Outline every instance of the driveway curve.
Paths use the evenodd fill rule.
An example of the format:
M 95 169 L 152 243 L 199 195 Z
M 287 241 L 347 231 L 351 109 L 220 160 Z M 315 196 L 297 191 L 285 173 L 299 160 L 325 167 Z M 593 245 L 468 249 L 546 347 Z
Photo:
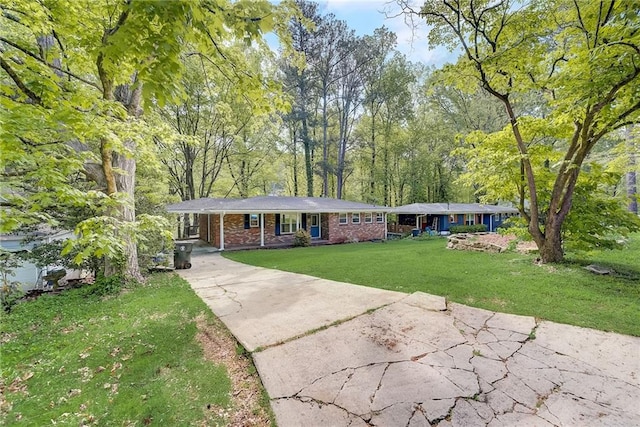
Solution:
M 418 292 L 411 295 L 245 265 L 224 258 L 219 254 L 193 255 L 192 269 L 178 271 L 252 355 L 280 427 L 299 426 L 620 426 L 640 425 L 640 338 L 542 321 L 529 317 L 498 313 L 447 302 L 443 298 Z

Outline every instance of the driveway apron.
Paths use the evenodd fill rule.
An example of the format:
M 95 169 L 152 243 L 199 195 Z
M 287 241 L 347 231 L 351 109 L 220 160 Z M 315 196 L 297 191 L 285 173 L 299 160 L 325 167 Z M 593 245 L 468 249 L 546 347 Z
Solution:
M 640 338 L 542 321 L 529 317 L 498 313 L 446 302 L 444 298 L 417 292 L 410 295 L 240 264 L 226 259 L 218 254 L 205 254 L 192 257 L 192 269 L 178 271 L 252 355 L 280 427 L 303 426 L 623 426 L 640 425 Z

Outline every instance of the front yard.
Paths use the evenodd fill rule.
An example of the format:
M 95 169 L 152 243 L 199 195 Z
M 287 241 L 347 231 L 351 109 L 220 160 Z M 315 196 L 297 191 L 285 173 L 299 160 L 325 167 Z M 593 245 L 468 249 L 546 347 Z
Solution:
M 625 250 L 594 253 L 580 258 L 570 257 L 563 265 L 536 265 L 533 261 L 535 256 L 510 252 L 499 254 L 446 250 L 446 239 L 440 238 L 395 241 L 273 250 L 262 250 L 227 252 L 225 256 L 234 260 L 254 265 L 311 275 L 333 280 L 410 293 L 417 291 L 444 296 L 450 301 L 491 310 L 531 316 L 557 322 L 632 335 L 640 337 L 640 237 L 636 233 Z M 583 269 L 589 262 L 612 267 L 617 273 L 600 277 Z
M 0 425 L 117 425 L 121 426 L 166 425 L 269 425 L 271 421 L 267 401 L 252 363 L 226 329 L 184 280 L 173 274 L 152 276 L 147 285 L 131 287 L 108 297 L 93 293 L 95 285 L 67 291 L 58 296 L 46 295 L 35 301 L 17 304 L 10 314 L 0 313 L 1 372 L 0 383 Z

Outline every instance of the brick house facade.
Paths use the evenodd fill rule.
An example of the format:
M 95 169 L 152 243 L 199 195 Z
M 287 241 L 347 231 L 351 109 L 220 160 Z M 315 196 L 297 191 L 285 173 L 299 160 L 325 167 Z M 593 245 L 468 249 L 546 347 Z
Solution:
M 340 223 L 340 213 L 320 213 L 320 234 L 317 238 L 332 244 L 350 242 L 356 242 L 385 239 L 386 225 L 375 213 L 358 212 L 361 219 L 359 223 L 352 223 L 353 213 L 346 213 L 347 223 Z M 224 219 L 224 244 L 226 248 L 256 246 L 261 246 L 261 227 L 257 226 L 247 226 L 246 214 L 225 214 Z M 293 244 L 294 232 L 277 232 L 277 216 L 282 214 L 266 213 L 264 217 L 264 246 Z M 199 215 L 199 238 L 204 241 L 216 247 L 221 247 L 220 237 L 220 214 L 215 214 Z M 298 215 L 299 221 L 297 225 L 309 231 L 312 214 L 302 213 Z M 366 214 L 371 214 L 372 222 L 365 222 Z
M 259 196 L 245 199 L 212 198 L 189 200 L 167 206 L 167 212 L 178 214 L 198 214 L 198 237 L 223 251 L 225 248 L 244 247 L 276 246 L 293 244 L 295 230 L 306 229 L 314 239 L 328 243 L 356 242 L 385 239 L 387 231 L 386 224 L 386 214 L 390 209 L 386 207 L 330 198 L 269 196 Z

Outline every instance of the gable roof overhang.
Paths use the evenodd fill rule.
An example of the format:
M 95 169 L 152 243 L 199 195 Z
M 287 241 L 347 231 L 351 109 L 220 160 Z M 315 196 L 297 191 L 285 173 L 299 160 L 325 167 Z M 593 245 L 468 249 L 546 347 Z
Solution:
M 167 206 L 167 212 L 182 214 L 186 213 L 203 214 L 236 214 L 259 213 L 338 213 L 361 212 L 389 212 L 390 208 L 381 206 L 330 198 L 309 197 L 259 196 L 245 199 L 205 198 L 185 201 Z
M 511 213 L 515 214 L 519 212 L 516 208 L 506 206 L 494 205 L 489 205 L 473 203 L 468 204 L 454 203 L 416 203 L 397 207 L 392 209 L 389 213 L 403 214 L 426 215 L 439 215 L 462 214 L 490 214 Z

